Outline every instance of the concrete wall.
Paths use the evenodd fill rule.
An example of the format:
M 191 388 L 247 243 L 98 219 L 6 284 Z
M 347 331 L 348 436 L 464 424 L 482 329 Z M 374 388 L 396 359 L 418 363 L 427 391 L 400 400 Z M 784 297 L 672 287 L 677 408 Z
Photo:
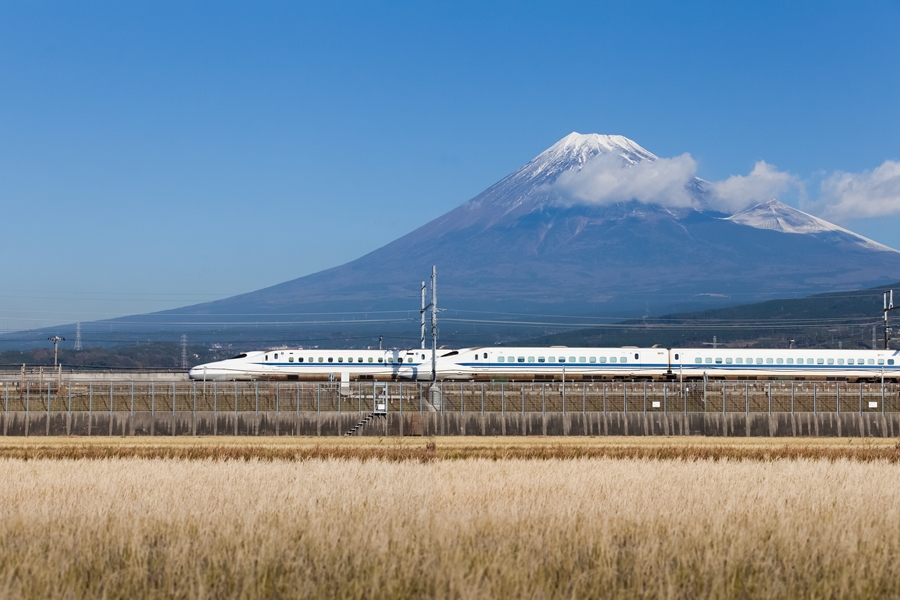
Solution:
M 900 413 L 737 413 L 600 413 L 454 413 L 416 412 L 400 414 L 396 412 L 370 420 L 355 435 L 378 436 L 425 435 L 451 436 L 456 435 L 565 436 L 646 435 L 759 436 L 900 437 Z M 73 435 L 77 436 L 142 435 L 158 436 L 187 435 L 263 435 L 338 436 L 353 428 L 362 417 L 356 413 L 347 414 L 304 412 L 296 413 L 254 412 L 224 413 L 179 411 L 175 413 L 123 412 L 37 412 L 12 411 L 0 414 L 0 432 L 7 436 Z

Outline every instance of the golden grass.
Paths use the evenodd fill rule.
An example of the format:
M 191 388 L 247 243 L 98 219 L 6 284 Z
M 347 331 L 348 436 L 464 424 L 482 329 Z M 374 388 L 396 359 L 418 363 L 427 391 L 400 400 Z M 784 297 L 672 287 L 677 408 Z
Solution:
M 83 597 L 265 598 L 300 597 L 394 598 L 779 597 L 875 598 L 900 596 L 900 465 L 879 461 L 862 462 L 845 460 L 701 461 L 591 458 L 499 461 L 481 459 L 418 461 L 357 460 L 243 461 L 113 459 L 107 460 L 21 460 L 0 458 L 0 596 L 7 598 Z
M 403 438 L 353 437 L 324 438 L 262 437 L 170 437 L 134 438 L 68 437 L 54 438 L 0 438 L 0 458 L 39 459 L 99 459 L 126 458 L 211 460 L 276 460 L 345 459 L 403 461 L 462 460 L 474 458 L 502 459 L 541 459 L 620 458 L 700 460 L 742 460 L 765 461 L 806 458 L 813 459 L 899 462 L 900 446 L 895 439 L 875 438 L 750 438 L 670 437 L 598 437 L 594 438 L 558 437 L 477 437 Z

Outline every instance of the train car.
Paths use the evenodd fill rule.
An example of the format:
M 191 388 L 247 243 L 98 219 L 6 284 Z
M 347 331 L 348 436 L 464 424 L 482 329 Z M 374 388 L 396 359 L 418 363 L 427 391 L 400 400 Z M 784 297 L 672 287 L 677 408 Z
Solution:
M 832 380 L 863 381 L 900 380 L 900 351 L 889 350 L 749 349 L 724 348 L 720 349 L 673 348 L 669 350 L 671 369 L 675 378 L 690 379 L 706 378 L 733 379 L 762 379 L 785 378 L 801 380 Z
M 191 380 L 208 381 L 262 380 L 339 380 L 343 382 L 354 380 L 403 380 L 431 379 L 431 350 L 336 350 L 289 348 L 241 353 L 233 358 L 192 367 L 189 372 Z
M 457 350 L 438 356 L 437 363 L 438 378 L 452 380 L 507 380 L 511 381 L 558 380 L 598 380 L 663 378 L 669 373 L 668 350 L 660 348 L 654 348 L 522 347 L 478 347 Z

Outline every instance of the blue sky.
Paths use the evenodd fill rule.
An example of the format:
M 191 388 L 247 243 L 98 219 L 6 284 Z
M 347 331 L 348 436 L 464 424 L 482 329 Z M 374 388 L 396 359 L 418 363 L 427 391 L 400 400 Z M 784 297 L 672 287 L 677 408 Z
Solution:
M 352 260 L 437 217 L 485 189 L 572 131 L 623 134 L 662 158 L 691 154 L 699 176 L 714 182 L 750 173 L 759 160 L 791 178 L 782 200 L 835 218 L 841 225 L 900 249 L 900 199 L 892 197 L 894 165 L 900 158 L 900 3 L 883 2 L 327 2 L 44 2 L 11 0 L 0 4 L 0 189 L 4 258 L 0 265 L 0 331 L 165 309 L 258 289 Z

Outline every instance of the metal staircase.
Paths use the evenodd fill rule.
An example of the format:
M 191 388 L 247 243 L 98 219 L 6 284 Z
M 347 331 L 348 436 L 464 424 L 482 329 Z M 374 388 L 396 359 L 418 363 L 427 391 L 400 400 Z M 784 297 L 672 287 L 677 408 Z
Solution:
M 351 429 L 344 434 L 345 436 L 349 436 L 353 435 L 372 419 L 378 416 L 383 416 L 384 413 L 374 412 L 368 415 Z

